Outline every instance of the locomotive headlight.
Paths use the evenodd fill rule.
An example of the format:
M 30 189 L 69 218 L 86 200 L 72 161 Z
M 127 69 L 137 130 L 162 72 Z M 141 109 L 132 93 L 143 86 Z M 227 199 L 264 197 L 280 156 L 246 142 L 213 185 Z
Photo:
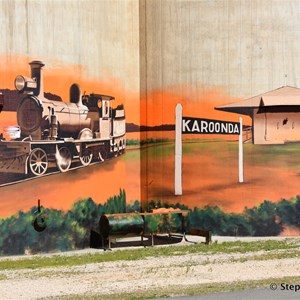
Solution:
M 18 75 L 15 79 L 14 85 L 15 83 L 15 88 L 19 91 L 23 90 L 25 87 L 25 83 L 26 85 L 25 79 L 24 77 L 19 75 L 19 77 Z
M 20 92 L 28 89 L 28 90 L 37 88 L 37 83 L 35 79 L 30 78 L 20 75 L 18 75 L 15 79 L 15 88 Z

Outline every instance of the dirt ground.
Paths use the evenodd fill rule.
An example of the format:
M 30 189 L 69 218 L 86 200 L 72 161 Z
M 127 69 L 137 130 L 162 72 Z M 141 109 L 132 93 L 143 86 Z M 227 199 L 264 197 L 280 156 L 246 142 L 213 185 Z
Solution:
M 1 187 L 0 217 L 6 217 L 19 211 L 26 211 L 37 204 L 37 199 L 41 199 L 43 207 L 66 210 L 70 209 L 74 203 L 80 199 L 91 197 L 96 203 L 105 203 L 108 198 L 119 193 L 120 188 L 126 189 L 127 202 L 141 199 L 141 190 L 147 191 L 143 201 L 156 201 L 186 204 L 189 208 L 202 207 L 206 205 L 218 206 L 225 212 L 242 212 L 246 206 L 250 209 L 266 200 L 277 202 L 281 199 L 290 199 L 300 194 L 299 187 L 300 161 L 298 157 L 300 145 L 295 144 L 275 146 L 271 145 L 265 146 L 248 144 L 244 144 L 244 183 L 238 183 L 238 147 L 236 141 L 210 140 L 200 140 L 196 142 L 184 142 L 183 147 L 183 165 L 182 169 L 183 191 L 183 196 L 174 196 L 174 144 L 170 143 L 149 145 L 147 150 L 129 149 L 124 156 L 99 164 L 61 174 L 57 174 L 9 186 Z M 140 162 L 143 162 L 147 160 L 147 173 L 140 171 Z
M 8 270 L 0 271 L 0 277 L 6 277 L 0 281 L 1 299 L 58 299 L 63 296 L 70 295 L 98 295 L 99 299 L 104 295 L 110 295 L 124 293 L 131 293 L 149 290 L 160 290 L 174 286 L 179 286 L 184 288 L 202 284 L 216 284 L 220 283 L 266 279 L 271 278 L 281 278 L 285 276 L 300 276 L 300 257 L 267 260 L 253 259 L 244 261 L 240 259 L 256 255 L 277 253 L 282 250 L 263 252 L 254 252 L 242 254 L 189 254 L 171 257 L 151 258 L 134 261 L 121 261 L 90 264 L 79 266 L 16 270 Z M 98 251 L 100 250 L 86 250 L 77 252 L 77 254 Z M 66 253 L 66 259 L 70 253 Z
M 183 196 L 174 196 L 174 156 L 172 155 L 173 145 L 149 148 L 148 153 L 148 199 L 160 200 L 164 202 L 186 204 L 189 208 L 202 207 L 207 205 L 220 207 L 225 212 L 242 212 L 245 207 L 251 208 L 267 200 L 278 202 L 283 198 L 288 200 L 300 194 L 299 185 L 300 180 L 299 173 L 300 167 L 298 153 L 300 148 L 299 144 L 281 145 L 269 145 L 265 146 L 248 144 L 244 144 L 244 183 L 238 183 L 238 145 L 236 141 L 225 142 L 217 140 L 213 141 L 200 140 L 196 142 L 185 142 L 183 146 L 182 167 L 182 178 Z

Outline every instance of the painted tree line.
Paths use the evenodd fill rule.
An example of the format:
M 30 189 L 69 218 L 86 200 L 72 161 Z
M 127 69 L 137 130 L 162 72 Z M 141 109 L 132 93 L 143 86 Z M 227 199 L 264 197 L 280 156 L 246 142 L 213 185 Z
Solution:
M 0 219 L 0 255 L 6 255 L 23 254 L 27 252 L 32 253 L 58 251 L 65 251 L 89 247 L 90 233 L 90 229 L 97 229 L 99 220 L 103 213 L 115 213 L 139 210 L 139 201 L 132 202 L 126 206 L 126 191 L 121 189 L 118 195 L 109 198 L 105 204 L 97 204 L 90 198 L 81 200 L 75 203 L 72 209 L 66 212 L 60 210 L 43 208 L 42 211 L 46 217 L 45 220 L 48 227 L 41 233 L 35 231 L 32 225 L 38 207 L 34 207 L 26 213 L 21 211 L 17 214 L 5 219 Z
M 295 198 L 289 200 L 283 199 L 276 203 L 266 200 L 259 205 L 252 208 L 245 207 L 244 211 L 241 213 L 227 213 L 223 211 L 217 206 L 206 206 L 203 208 L 196 207 L 190 211 L 188 218 L 189 227 L 194 228 L 211 230 L 213 235 L 230 236 L 275 236 L 279 235 L 288 227 L 292 227 L 300 229 L 300 196 L 296 196 Z M 152 201 L 148 204 L 150 210 L 156 207 L 170 207 L 184 209 L 189 209 L 187 206 L 179 204 L 173 205 L 162 204 L 160 201 L 156 202 Z
M 97 230 L 100 217 L 104 213 L 110 213 L 133 212 L 140 210 L 140 202 L 136 200 L 126 205 L 126 194 L 124 190 L 120 190 L 119 194 L 108 199 L 105 204 L 97 204 L 90 198 L 81 200 L 75 203 L 72 209 L 66 212 L 54 209 L 44 209 L 48 226 L 43 232 L 39 233 L 34 230 L 32 224 L 37 207 L 33 207 L 29 212 L 22 212 L 5 219 L 0 219 L 0 255 L 8 255 L 43 252 L 60 251 L 64 251 L 89 247 L 91 229 Z M 218 207 L 207 206 L 203 208 L 195 208 L 191 210 L 188 216 L 188 223 L 190 227 L 201 229 L 210 229 L 214 235 L 243 236 L 274 236 L 279 235 L 283 231 L 285 227 L 295 227 L 300 229 L 300 195 L 290 200 L 283 199 L 276 204 L 266 200 L 258 206 L 251 208 L 245 208 L 242 213 L 225 213 Z M 158 207 L 170 207 L 169 205 L 158 202 L 151 201 L 149 204 L 149 210 Z M 170 205 L 174 208 L 189 209 L 185 205 Z

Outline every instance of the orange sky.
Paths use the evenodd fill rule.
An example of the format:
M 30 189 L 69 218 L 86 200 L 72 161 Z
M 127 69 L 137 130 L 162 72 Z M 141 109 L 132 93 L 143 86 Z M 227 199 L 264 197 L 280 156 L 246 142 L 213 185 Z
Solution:
M 230 121 L 238 121 L 240 115 L 215 110 L 215 107 L 226 104 L 240 101 L 242 99 L 231 97 L 225 93 L 225 89 L 220 87 L 203 87 L 191 92 L 193 88 L 186 85 L 179 86 L 169 87 L 162 91 L 158 90 L 151 91 L 147 93 L 147 98 L 141 98 L 141 123 L 146 124 L 149 126 L 153 126 L 163 124 L 174 124 L 175 108 L 177 103 L 181 103 L 183 107 L 183 115 L 186 116 L 221 120 Z
M 139 95 L 138 91 L 126 91 L 121 80 L 107 75 L 105 79 L 101 78 L 93 78 L 86 76 L 86 74 L 83 66 L 72 64 L 57 63 L 58 67 L 47 67 L 47 62 L 45 62 L 44 73 L 44 91 L 60 96 L 64 102 L 69 102 L 69 88 L 73 83 L 77 83 L 80 85 L 82 93 L 86 92 L 86 94 L 96 93 L 110 95 L 115 97 L 115 100 L 113 104 L 114 107 L 120 104 L 124 104 L 126 109 L 127 116 L 130 122 L 138 124 L 140 119 L 139 114 Z M 0 89 L 8 89 L 15 90 L 14 83 L 15 77 L 18 75 L 22 75 L 30 77 L 30 67 L 28 63 L 37 58 L 30 58 L 18 55 L 12 57 L 0 56 L 1 65 L 0 74 Z
M 221 87 L 208 87 L 199 85 L 197 89 L 192 86 L 182 84 L 163 88 L 165 90 L 149 90 L 146 96 L 140 97 L 139 91 L 126 91 L 120 78 L 114 78 L 108 75 L 106 78 L 92 78 L 87 76 L 83 65 L 57 63 L 58 67 L 47 67 L 47 61 L 46 65 L 44 68 L 44 86 L 45 92 L 49 92 L 60 96 L 64 102 L 69 102 L 69 87 L 74 83 L 78 83 L 81 87 L 82 93 L 86 92 L 87 94 L 94 93 L 113 95 L 116 99 L 113 105 L 115 106 L 122 103 L 125 105 L 127 122 L 152 126 L 164 124 L 174 124 L 174 113 L 176 104 L 180 102 L 183 106 L 183 112 L 184 116 L 190 116 L 233 121 L 238 121 L 238 115 L 219 111 L 213 109 L 217 106 L 240 101 L 241 99 L 232 97 L 227 94 L 225 88 Z M 0 89 L 14 89 L 14 80 L 17 75 L 21 75 L 30 76 L 30 69 L 28 63 L 34 59 L 18 55 L 13 56 L 0 56 L 1 63 L 0 76 Z

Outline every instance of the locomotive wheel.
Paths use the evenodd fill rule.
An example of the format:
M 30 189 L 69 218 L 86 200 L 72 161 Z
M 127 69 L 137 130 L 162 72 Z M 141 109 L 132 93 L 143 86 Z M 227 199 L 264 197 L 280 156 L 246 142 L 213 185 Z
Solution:
M 41 148 L 35 148 L 30 152 L 29 159 L 29 166 L 30 170 L 34 175 L 39 176 L 45 174 L 47 170 L 48 166 L 48 160 L 46 152 Z
M 101 148 L 98 153 L 98 157 L 101 162 L 105 161 L 108 157 L 108 154 L 107 149 L 103 148 Z
M 124 143 L 120 142 L 119 147 L 119 155 L 123 154 L 124 152 L 123 144 Z
M 114 149 L 114 157 L 118 157 L 120 154 L 120 149 L 119 144 L 115 144 Z
M 93 158 L 93 154 L 91 150 L 87 148 L 82 151 L 82 153 L 79 158 L 80 158 L 80 160 L 83 166 L 88 166 L 91 162 Z
M 56 160 L 57 167 L 61 172 L 65 172 L 68 171 L 71 165 L 72 161 L 72 155 L 68 147 L 63 147 L 59 149 L 55 156 Z
M 122 144 L 121 140 L 118 145 L 117 143 L 117 151 L 115 153 L 115 157 L 120 156 L 122 154 L 123 154 Z

